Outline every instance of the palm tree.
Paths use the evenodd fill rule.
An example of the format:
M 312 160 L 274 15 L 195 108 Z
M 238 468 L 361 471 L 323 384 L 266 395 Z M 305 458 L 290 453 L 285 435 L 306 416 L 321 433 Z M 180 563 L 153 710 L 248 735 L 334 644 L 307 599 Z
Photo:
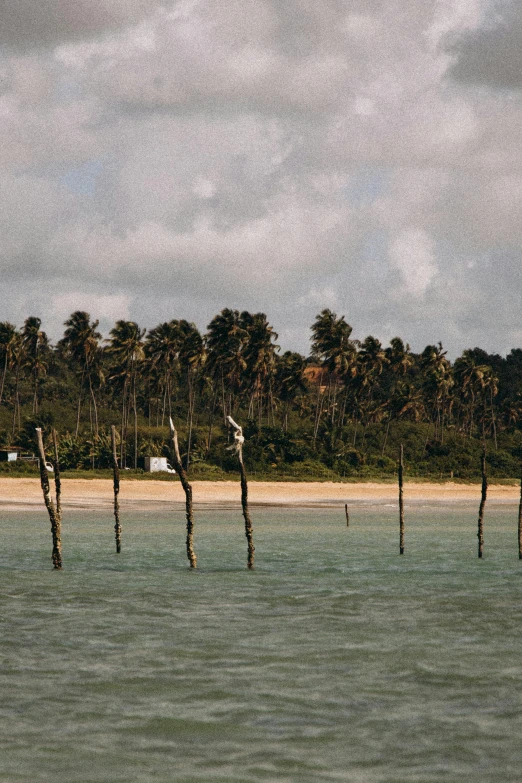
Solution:
M 472 350 L 465 350 L 462 355 L 454 363 L 454 375 L 462 404 L 466 413 L 468 433 L 471 437 L 475 418 L 475 413 L 481 401 L 486 405 L 487 391 L 491 389 L 491 401 L 497 392 L 497 379 L 494 375 L 492 369 L 489 365 L 476 363 Z M 485 416 L 482 416 L 482 438 L 485 434 Z
M 33 414 L 37 413 L 38 405 L 38 393 L 39 381 L 42 375 L 46 375 L 47 365 L 44 354 L 49 345 L 46 333 L 40 330 L 41 323 L 41 319 L 37 317 L 31 316 L 26 319 L 21 332 L 21 336 L 24 359 L 24 364 L 29 370 L 32 377 L 33 389 L 33 405 L 32 410 Z
M 450 362 L 446 358 L 446 353 L 443 349 L 442 342 L 435 345 L 427 345 L 420 357 L 419 364 L 422 374 L 422 388 L 426 409 L 431 413 L 431 420 L 435 425 L 435 438 L 440 432 L 440 442 L 444 441 L 444 424 L 450 398 L 450 393 L 454 383 L 453 373 Z M 428 424 L 427 443 L 430 425 Z
M 92 409 L 94 413 L 94 435 L 98 438 L 98 415 L 95 391 L 95 385 L 101 383 L 103 377 L 101 369 L 101 362 L 102 350 L 99 343 L 102 336 L 97 330 L 99 320 L 91 322 L 89 313 L 82 311 L 74 311 L 64 324 L 65 328 L 64 336 L 57 345 L 65 357 L 69 358 L 76 367 L 80 377 L 80 385 L 78 399 L 76 429 L 76 437 L 78 436 L 80 419 L 82 396 L 84 390 L 88 390 L 92 404 Z
M 0 405 L 2 402 L 7 372 L 12 366 L 15 351 L 17 342 L 20 338 L 15 326 L 6 321 L 0 323 L 0 359 L 3 363 L 2 376 L 0 387 Z
M 143 338 L 146 330 L 139 327 L 136 322 L 122 320 L 118 320 L 115 326 L 110 332 L 109 346 L 107 352 L 114 362 L 110 379 L 120 387 L 122 392 L 122 415 L 121 460 L 124 467 L 126 458 L 125 448 L 128 423 L 131 407 L 134 413 L 134 468 L 137 469 L 137 382 L 140 366 L 144 358 L 144 345 Z
M 380 377 L 389 360 L 379 340 L 369 335 L 361 344 L 357 357 L 357 372 L 361 394 L 359 402 L 360 412 L 366 416 L 362 445 L 364 444 L 366 434 L 371 418 L 376 417 L 383 413 L 384 407 L 381 401 L 377 399 L 377 394 Z
M 351 339 L 352 328 L 345 320 L 344 316 L 337 317 L 336 313 L 328 309 L 324 309 L 317 317 L 312 327 L 312 354 L 320 362 L 322 370 L 318 386 L 318 395 L 314 431 L 314 444 L 316 439 L 323 407 L 323 398 L 321 394 L 323 370 L 327 370 L 329 397 L 333 383 L 333 401 L 331 405 L 332 427 L 332 437 L 334 437 L 334 425 L 337 408 L 336 397 L 339 383 L 343 383 L 346 390 L 348 380 L 354 377 L 356 370 L 357 342 Z M 347 398 L 345 393 L 342 414 L 338 416 L 341 426 L 344 418 Z
M 303 372 L 306 362 L 305 358 L 301 354 L 289 351 L 287 351 L 280 357 L 276 358 L 276 362 L 274 382 L 276 396 L 282 404 L 282 426 L 284 431 L 288 431 L 288 417 L 291 405 L 299 395 L 306 393 L 306 386 Z
M 345 316 L 338 316 L 329 309 L 325 309 L 317 317 L 312 327 L 312 351 L 314 356 L 318 357 L 329 373 L 335 373 L 342 378 L 350 374 L 356 357 L 357 342 L 351 339 L 352 327 L 345 320 Z
M 243 350 L 243 356 L 245 364 L 244 375 L 250 386 L 249 417 L 253 417 L 254 409 L 254 402 L 257 398 L 259 426 L 262 424 L 263 398 L 266 393 L 269 399 L 268 418 L 271 410 L 273 415 L 273 378 L 275 366 L 276 353 L 280 348 L 273 343 L 278 337 L 264 313 L 251 314 L 245 310 L 240 317 L 241 323 L 247 334 L 247 338 Z
M 14 443 L 16 433 L 21 427 L 21 423 L 20 382 L 22 373 L 22 369 L 25 361 L 25 348 L 22 339 L 21 333 L 17 333 L 15 339 L 11 342 L 10 351 L 11 360 L 10 365 L 14 373 L 13 410 L 11 438 Z
M 404 343 L 398 336 L 390 340 L 390 346 L 385 351 L 388 373 L 390 381 L 387 404 L 388 411 L 387 416 L 387 423 L 382 450 L 382 455 L 384 455 L 388 437 L 390 425 L 392 418 L 399 418 L 411 409 L 413 402 L 411 384 L 406 380 L 414 364 L 414 359 L 409 345 Z
M 183 340 L 180 347 L 179 358 L 181 368 L 183 373 L 187 378 L 188 398 L 187 427 L 188 426 L 187 440 L 186 469 L 188 470 L 190 463 L 190 459 L 197 387 L 197 383 L 206 360 L 206 353 L 204 341 L 197 327 L 192 323 L 182 320 L 180 324 L 183 332 Z
M 179 355 L 183 337 L 179 321 L 172 320 L 168 322 L 164 322 L 148 332 L 145 344 L 145 356 L 147 360 L 147 370 L 157 375 L 162 396 L 162 409 L 161 426 L 164 424 L 165 415 L 172 416 L 172 399 L 174 387 L 174 377 L 179 367 Z
M 248 339 L 248 334 L 244 327 L 239 311 L 226 308 L 214 317 L 208 326 L 205 341 L 207 352 L 207 361 L 206 368 L 213 381 L 215 392 L 215 402 L 221 393 L 222 411 L 225 423 L 228 413 L 233 414 L 239 393 L 242 387 L 243 373 L 246 367 L 243 351 Z M 212 427 L 210 421 L 210 433 Z

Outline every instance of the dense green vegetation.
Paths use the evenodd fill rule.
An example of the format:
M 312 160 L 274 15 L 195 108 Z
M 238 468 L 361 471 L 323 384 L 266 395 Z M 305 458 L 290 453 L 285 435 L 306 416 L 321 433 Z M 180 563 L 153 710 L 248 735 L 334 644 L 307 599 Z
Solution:
M 513 349 L 505 358 L 474 347 L 450 363 L 441 344 L 429 346 L 416 355 L 398 336 L 385 347 L 371 335 L 359 342 L 352 339 L 349 323 L 329 310 L 322 310 L 313 325 L 310 357 L 288 351 L 282 354 L 276 345 L 277 335 L 264 315 L 225 309 L 213 318 L 203 336 L 193 324 L 181 319 L 163 323 L 147 332 L 132 321 L 118 321 L 105 341 L 88 313 L 77 311 L 66 321 L 63 339 L 52 347 L 37 317 L 28 317 L 20 330 L 8 322 L 0 323 L 0 447 L 15 446 L 34 452 L 34 426 L 42 426 L 47 436 L 54 425 L 60 436 L 61 461 L 65 470 L 102 471 L 110 466 L 110 424 L 116 424 L 121 434 L 120 461 L 135 476 L 144 456 L 168 455 L 168 418 L 171 414 L 178 427 L 185 465 L 193 478 L 220 478 L 237 469 L 237 457 L 227 449 L 232 437 L 224 421 L 227 414 L 244 425 L 246 467 L 253 478 L 332 479 L 393 476 L 399 444 L 403 442 L 408 476 L 467 479 L 479 476 L 482 444 L 487 444 L 489 474 L 496 477 L 519 477 L 522 452 L 522 349 Z M 35 466 L 0 463 L 0 471 L 33 471 Z

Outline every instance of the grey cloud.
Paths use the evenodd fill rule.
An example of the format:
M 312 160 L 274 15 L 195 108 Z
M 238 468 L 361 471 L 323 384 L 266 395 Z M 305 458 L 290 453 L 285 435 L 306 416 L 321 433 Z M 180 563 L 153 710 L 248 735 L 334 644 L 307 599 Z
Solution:
M 89 38 L 107 30 L 116 29 L 122 25 L 136 22 L 152 5 L 146 0 L 0 0 L 0 44 L 11 49 L 22 49 L 52 46 L 65 41 Z
M 7 27 L 11 44 L 24 47 L 4 58 L 0 75 L 1 177 L 0 264 L 5 291 L 0 318 L 21 323 L 30 312 L 40 314 L 48 331 L 57 338 L 67 314 L 81 307 L 102 318 L 105 330 L 117 317 L 131 317 L 147 327 L 169 317 L 187 317 L 203 328 L 223 306 L 265 311 L 279 332 L 282 347 L 308 351 L 309 324 L 325 305 L 345 314 L 358 338 L 371 332 L 384 341 L 399 333 L 418 350 L 440 338 L 453 354 L 475 342 L 493 350 L 508 350 L 515 339 L 521 281 L 515 266 L 522 259 L 520 157 L 522 110 L 517 101 L 483 91 L 465 90 L 446 78 L 449 56 L 434 43 L 438 35 L 460 35 L 474 23 L 458 14 L 476 2 L 420 3 L 416 0 L 329 0 L 314 4 L 300 0 L 236 0 L 166 4 L 98 1 L 63 5 L 64 14 L 53 29 L 41 13 L 56 13 L 62 4 L 43 2 L 23 34 L 18 32 L 30 4 L 3 3 L 14 13 Z M 371 185 L 371 171 L 384 172 L 379 185 Z M 35 42 L 56 48 L 27 50 Z M 369 180 L 362 199 L 353 196 Z
M 520 4 L 505 0 L 493 7 L 495 12 L 481 29 L 466 34 L 448 48 L 457 58 L 450 72 L 452 77 L 459 82 L 486 86 L 496 89 L 518 90 L 522 88 L 522 10 Z

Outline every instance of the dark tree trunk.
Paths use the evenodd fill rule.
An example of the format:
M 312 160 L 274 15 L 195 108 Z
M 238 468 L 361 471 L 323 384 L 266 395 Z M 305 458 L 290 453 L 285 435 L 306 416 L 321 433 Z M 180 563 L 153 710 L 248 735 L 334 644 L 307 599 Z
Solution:
M 486 472 L 486 451 L 484 447 L 482 454 L 481 461 L 482 487 L 481 492 L 481 500 L 479 508 L 478 527 L 477 538 L 478 536 L 478 557 L 483 558 L 484 535 L 483 531 L 484 511 L 487 495 L 488 482 Z
M 116 442 L 116 429 L 113 424 L 111 427 L 112 453 L 113 473 L 114 503 L 114 510 L 115 524 L 114 528 L 115 532 L 116 551 L 119 555 L 121 551 L 121 534 L 122 530 L 119 515 L 119 500 L 120 482 L 118 462 Z
M 349 527 L 349 519 L 348 504 L 345 504 L 345 512 L 346 522 L 346 526 Z
M 403 555 L 405 550 L 405 536 L 404 513 L 403 483 L 403 473 L 404 469 L 403 460 L 403 447 L 402 443 L 400 447 L 398 476 L 399 492 L 399 511 L 400 533 L 400 554 Z
M 36 415 L 38 411 L 38 372 L 35 368 L 34 374 L 33 395 L 33 404 L 32 411 L 33 415 Z
M 218 395 L 218 391 L 216 391 L 213 397 L 212 404 L 209 411 L 209 425 L 207 441 L 207 448 L 206 452 L 208 456 L 211 447 L 213 426 L 213 422 L 217 400 Z
M 41 428 L 36 428 L 40 468 L 40 476 L 45 505 L 46 505 L 51 523 L 52 540 L 53 544 L 52 555 L 52 562 L 55 569 L 60 570 L 62 566 L 61 529 L 60 520 L 50 494 L 50 490 L 48 474 L 46 466 L 46 461 Z
M 17 429 L 17 415 L 19 417 L 19 410 L 20 406 L 19 391 L 20 369 L 19 364 L 16 369 L 15 381 L 14 402 L 13 410 L 12 433 L 12 441 L 14 442 Z M 18 430 L 20 427 L 19 421 L 18 423 Z
M 316 448 L 316 443 L 322 412 L 324 400 L 324 394 L 321 393 L 323 376 L 323 370 L 321 370 L 319 378 L 317 398 L 316 405 L 316 412 L 314 426 L 313 441 L 313 445 L 314 451 Z
M 193 373 L 189 371 L 187 376 L 188 382 L 189 399 L 188 414 L 188 426 L 187 445 L 186 468 L 189 469 L 190 463 L 192 440 L 193 426 L 195 406 L 196 399 L 195 380 Z
M 253 527 L 249 512 L 248 501 L 248 486 L 241 450 L 238 454 L 239 458 L 241 481 L 241 500 L 243 513 L 245 524 L 245 533 L 247 540 L 248 555 L 247 558 L 247 565 L 248 569 L 254 569 L 254 556 L 255 548 L 253 542 Z
M 89 386 L 90 394 L 92 401 L 92 405 L 94 416 L 94 432 L 95 438 L 98 438 L 99 434 L 98 413 L 96 400 L 94 390 L 92 386 L 92 380 L 89 375 Z
M 388 436 L 390 427 L 390 423 L 391 419 L 389 417 L 388 419 L 387 426 L 386 428 L 384 440 L 381 453 L 381 456 L 384 456 L 387 443 Z
M 84 378 L 84 369 L 81 376 L 79 393 L 77 410 L 76 423 L 75 436 L 77 439 L 79 432 L 81 412 L 81 408 L 83 388 Z
M 186 514 L 187 526 L 186 547 L 187 555 L 191 568 L 196 568 L 197 560 L 193 545 L 193 537 L 194 525 L 192 495 L 192 488 L 187 478 L 186 472 L 182 464 L 179 449 L 177 432 L 173 423 L 172 418 L 170 418 L 171 452 L 172 459 L 176 470 L 179 476 L 186 498 Z
M 56 431 L 53 427 L 52 433 L 54 456 L 54 464 L 53 462 L 54 470 L 55 493 L 56 499 L 56 513 L 61 526 L 61 483 L 60 470 L 58 446 L 57 435 Z
M 134 383 L 133 404 L 134 412 L 134 469 L 137 470 L 138 448 L 138 429 L 137 408 L 136 385 L 136 380 Z
M 8 354 L 6 349 L 6 352 L 2 377 L 2 380 L 0 388 L 0 404 L 1 404 L 3 397 L 4 388 L 6 377 L 8 366 Z
M 493 392 L 491 388 L 490 391 L 491 411 L 492 421 L 492 425 L 493 435 L 495 447 L 495 451 L 499 450 L 498 449 L 497 434 L 496 422 L 493 401 Z

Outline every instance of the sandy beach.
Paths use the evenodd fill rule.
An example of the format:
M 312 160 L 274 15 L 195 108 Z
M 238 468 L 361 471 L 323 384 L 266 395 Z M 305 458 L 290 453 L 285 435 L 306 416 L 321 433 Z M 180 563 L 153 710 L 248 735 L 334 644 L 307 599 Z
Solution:
M 395 484 L 374 482 L 356 483 L 313 482 L 306 483 L 288 482 L 260 482 L 250 481 L 249 486 L 249 501 L 252 506 L 318 506 L 322 507 L 364 504 L 392 503 L 397 501 L 397 488 Z M 159 504 L 184 504 L 184 494 L 180 483 L 175 479 L 171 481 L 153 481 L 126 480 L 121 483 L 120 502 L 123 508 L 126 504 L 135 507 L 149 507 Z M 437 484 L 418 482 L 406 482 L 405 487 L 405 503 L 435 502 L 439 503 L 472 502 L 480 500 L 480 486 L 448 482 Z M 110 506 L 113 500 L 113 490 L 112 481 L 104 479 L 63 479 L 62 484 L 62 500 L 64 507 L 102 508 Z M 41 487 L 38 478 L 15 478 L 1 477 L 0 482 L 0 506 L 17 508 L 32 507 L 43 503 Z M 194 505 L 217 506 L 239 505 L 240 497 L 239 483 L 235 481 L 216 482 L 206 481 L 193 481 Z M 518 486 L 491 485 L 488 490 L 488 502 L 497 503 L 517 502 L 519 497 Z

